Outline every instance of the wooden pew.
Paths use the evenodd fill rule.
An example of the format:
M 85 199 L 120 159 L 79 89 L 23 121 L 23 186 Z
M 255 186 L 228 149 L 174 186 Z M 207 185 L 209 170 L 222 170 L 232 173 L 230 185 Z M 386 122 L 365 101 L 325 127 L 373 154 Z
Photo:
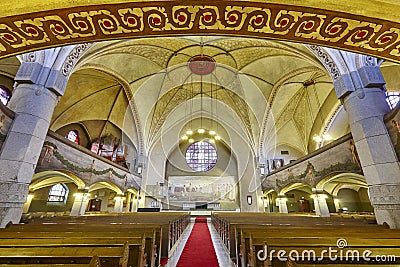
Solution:
M 147 212 L 145 213 L 102 213 L 95 216 L 90 215 L 88 216 L 70 217 L 66 216 L 62 217 L 52 218 L 45 217 L 41 218 L 36 218 L 28 222 L 28 226 L 47 224 L 54 224 L 71 225 L 71 227 L 79 227 L 83 225 L 113 224 L 114 225 L 147 225 L 156 223 L 161 226 L 161 231 L 160 236 L 162 239 L 159 245 L 159 251 L 153 254 L 158 255 L 157 262 L 162 258 L 168 258 L 170 252 L 175 246 L 181 235 L 190 222 L 190 216 L 188 212 Z
M 132 266 L 144 266 L 151 261 L 150 257 L 154 257 L 152 247 L 148 244 L 155 241 L 154 235 L 155 231 L 149 231 L 127 232 L 122 236 L 115 237 L 116 233 L 110 232 L 107 234 L 99 234 L 95 235 L 91 231 L 90 238 L 86 237 L 80 232 L 70 233 L 54 232 L 7 232 L 1 234 L 0 245 L 0 263 L 5 263 L 13 259 L 12 261 L 23 258 L 39 258 L 43 257 L 52 258 L 68 258 L 68 261 L 63 261 L 63 263 L 67 263 L 72 260 L 77 262 L 88 263 L 93 256 L 100 256 L 101 260 L 113 258 L 119 258 L 120 261 L 127 262 L 124 264 L 120 263 L 121 266 L 128 266 L 128 262 Z M 117 261 L 112 260 L 113 264 Z
M 128 267 L 128 264 L 137 264 L 137 263 L 129 259 L 130 245 L 126 244 L 123 246 L 81 246 L 59 247 L 34 247 L 24 248 L 0 247 L 0 256 L 1 264 L 8 263 L 24 264 L 27 266 L 31 266 L 36 263 L 59 264 L 68 264 L 72 262 L 83 263 L 89 263 L 92 257 L 100 255 L 103 261 L 107 261 L 107 266 L 115 266 Z M 139 262 L 137 266 L 146 266 Z
M 27 266 L 34 267 L 79 267 L 102 267 L 101 264 L 100 260 L 98 256 L 93 256 L 89 264 L 73 264 L 75 263 L 67 264 L 59 264 L 55 263 L 47 264 L 28 264 L 30 265 L 22 264 L 0 264 L 0 267 L 29 267 Z
M 95 267 L 88 264 L 57 264 L 51 263 L 53 264 L 0 264 L 0 267 Z M 100 265 L 94 266 L 98 267 L 102 267 L 100 262 Z
M 137 259 L 138 263 L 130 261 L 130 266 L 149 266 L 153 267 L 158 266 L 163 253 L 168 258 L 169 247 L 174 245 L 190 221 L 190 216 L 186 213 L 180 213 L 153 213 L 118 214 L 105 214 L 98 216 L 62 217 L 48 217 L 38 218 L 28 221 L 28 224 L 14 225 L 6 229 L 0 230 L 0 248 L 5 248 L 15 246 L 19 251 L 28 250 L 33 251 L 37 248 L 62 248 L 66 247 L 71 248 L 65 252 L 72 252 L 74 247 L 84 247 L 97 246 L 100 252 L 100 247 L 107 247 L 107 248 L 119 246 L 127 241 L 130 249 L 135 248 L 135 252 L 134 256 L 131 250 L 128 254 L 128 259 L 133 257 Z M 2 263 L 1 259 L 7 258 L 0 255 L 0 263 Z M 106 255 L 99 255 L 102 260 Z M 55 253 L 55 256 L 62 258 L 59 254 Z M 89 255 L 84 257 L 86 263 Z M 1 253 L 9 253 L 5 250 Z M 77 238 L 78 235 L 83 238 Z M 26 245 L 18 245 L 22 243 Z
M 336 243 L 339 237 L 343 237 L 347 240 L 349 247 L 342 250 L 345 252 L 350 249 L 356 249 L 362 251 L 370 248 L 373 252 L 370 257 L 378 255 L 394 255 L 400 258 L 400 231 L 387 229 L 381 226 L 373 225 L 363 222 L 363 219 L 345 218 L 341 217 L 333 218 L 315 218 L 304 216 L 289 216 L 261 214 L 216 213 L 212 214 L 212 221 L 221 238 L 230 254 L 231 258 L 235 260 L 239 266 L 282 266 L 286 266 L 287 262 L 278 262 L 276 259 L 269 265 L 267 261 L 261 261 L 257 259 L 257 252 L 263 249 L 266 244 L 269 250 L 273 249 L 277 251 L 282 250 L 288 253 L 294 250 L 302 252 L 308 250 L 313 249 L 317 254 L 328 247 L 337 248 Z
M 137 260 L 130 260 L 139 262 L 133 266 L 145 266 L 147 262 L 151 266 L 157 266 L 159 243 L 161 239 L 161 227 L 148 225 L 144 226 L 135 225 L 134 227 L 106 226 L 101 226 L 93 227 L 89 225 L 85 227 L 80 226 L 79 229 L 66 229 L 66 232 L 61 232 L 62 225 L 48 225 L 45 232 L 39 230 L 44 228 L 23 226 L 19 227 L 13 227 L 0 232 L 0 259 L 5 258 L 1 252 L 1 247 L 13 247 L 19 251 L 30 250 L 37 247 L 44 248 L 71 247 L 82 247 L 82 248 L 95 246 L 102 247 L 122 247 L 126 242 L 129 246 L 130 252 L 129 258 L 134 258 Z M 102 259 L 108 255 L 98 254 Z
M 156 223 L 165 226 L 164 237 L 170 236 L 167 248 L 167 250 L 172 247 L 174 243 L 178 240 L 184 229 L 186 228 L 190 221 L 190 215 L 186 212 L 148 212 L 144 213 L 134 213 L 102 214 L 94 216 L 65 217 L 61 217 L 56 219 L 52 218 L 44 218 L 34 219 L 28 224 L 44 224 L 48 223 L 71 224 L 105 224 L 109 223 L 118 224 L 152 224 Z

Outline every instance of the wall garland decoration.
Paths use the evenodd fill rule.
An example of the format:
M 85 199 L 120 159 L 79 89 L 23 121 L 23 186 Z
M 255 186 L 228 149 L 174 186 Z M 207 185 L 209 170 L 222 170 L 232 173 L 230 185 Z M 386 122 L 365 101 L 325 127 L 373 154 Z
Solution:
M 92 173 L 95 175 L 103 175 L 111 172 L 111 173 L 119 178 L 124 179 L 126 178 L 125 175 L 117 173 L 113 168 L 109 168 L 102 170 L 97 170 L 91 167 L 87 168 L 78 166 L 72 163 L 66 159 L 55 149 L 53 153 L 56 158 L 64 165 L 68 168 L 75 171 L 83 173 Z M 56 145 L 48 141 L 44 141 L 44 145 L 51 146 L 57 149 Z

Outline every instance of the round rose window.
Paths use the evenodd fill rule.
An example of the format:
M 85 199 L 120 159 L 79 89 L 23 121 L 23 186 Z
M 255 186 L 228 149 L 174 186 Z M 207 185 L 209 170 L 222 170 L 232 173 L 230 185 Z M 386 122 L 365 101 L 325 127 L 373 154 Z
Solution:
M 204 172 L 208 171 L 214 167 L 217 161 L 217 152 L 214 146 L 209 143 L 204 141 L 199 141 L 201 142 L 196 142 L 192 144 L 187 148 L 186 153 L 186 161 L 188 165 L 193 171 L 198 172 Z

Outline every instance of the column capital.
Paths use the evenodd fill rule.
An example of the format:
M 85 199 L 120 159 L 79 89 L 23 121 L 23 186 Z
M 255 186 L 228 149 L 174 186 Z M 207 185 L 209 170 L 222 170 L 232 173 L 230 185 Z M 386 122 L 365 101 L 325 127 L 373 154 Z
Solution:
M 0 183 L 0 207 L 20 207 L 25 203 L 27 195 L 26 193 L 29 192 L 29 184 L 23 183 L 19 183 L 15 181 L 11 181 L 7 182 L 4 181 Z
M 312 188 L 312 193 L 315 194 L 324 194 L 324 189 L 322 188 Z
M 400 211 L 400 184 L 377 184 L 375 185 L 370 185 L 368 189 L 371 202 L 372 205 L 376 208 L 380 208 L 384 209 L 388 208 L 393 209 L 399 209 Z
M 379 184 L 375 185 L 370 185 L 368 189 L 371 203 L 374 208 L 375 214 L 378 224 L 387 224 L 390 228 L 395 229 L 400 229 L 400 184 Z
M 350 74 L 342 74 L 337 80 L 333 81 L 334 86 L 336 93 L 337 98 L 339 99 L 343 99 L 348 95 L 355 91 L 355 89 L 353 81 Z
M 363 88 L 379 88 L 384 90 L 384 86 L 386 83 L 380 69 L 380 66 L 376 65 L 365 65 L 358 69 L 358 72 L 360 79 Z
M 384 90 L 385 82 L 379 66 L 382 61 L 374 57 L 332 48 L 325 48 L 314 45 L 306 45 L 317 57 L 324 66 L 332 78 L 338 99 L 343 99 L 348 95 L 355 91 L 362 98 L 364 88 L 379 88 Z
M 68 81 L 68 77 L 62 75 L 59 70 L 53 70 L 43 65 L 38 62 L 22 62 L 20 67 L 15 77 L 15 81 L 19 83 L 27 83 L 40 85 L 48 89 L 54 93 L 58 96 L 63 96 Z
M 31 83 L 43 86 L 53 92 L 58 96 L 62 96 L 64 94 L 70 73 L 78 60 L 87 50 L 91 46 L 88 44 L 80 44 L 82 45 L 71 46 L 67 46 L 59 48 L 53 48 L 27 53 L 22 56 L 23 60 L 19 69 L 15 77 L 15 81 L 21 83 Z

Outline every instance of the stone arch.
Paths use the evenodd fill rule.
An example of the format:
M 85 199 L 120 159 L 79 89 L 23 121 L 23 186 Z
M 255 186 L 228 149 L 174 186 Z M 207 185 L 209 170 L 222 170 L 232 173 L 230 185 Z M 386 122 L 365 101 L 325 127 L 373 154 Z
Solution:
M 129 192 L 136 196 L 138 195 L 139 192 L 140 191 L 133 187 L 130 188 L 127 188 L 126 192 Z
M 307 45 L 308 49 L 315 54 L 315 55 L 325 67 L 331 77 L 333 82 L 337 81 L 343 73 L 348 73 L 347 69 L 346 64 L 343 59 L 340 56 L 334 57 L 330 54 L 335 53 L 335 50 L 322 47 L 315 45 Z
M 359 174 L 346 172 L 342 172 L 344 173 L 335 173 L 337 174 L 327 176 L 322 179 L 316 184 L 316 188 L 320 188 L 325 190 L 326 191 L 330 192 L 331 196 L 336 196 L 338 192 L 341 188 L 341 185 L 345 184 L 349 184 L 360 187 L 364 187 L 367 188 L 367 183 L 365 177 Z M 336 185 L 332 187 L 332 185 L 328 190 L 327 185 L 333 183 L 337 183 L 337 185 Z
M 294 183 L 289 183 L 279 190 L 279 195 L 283 195 L 292 190 L 298 189 L 304 187 L 310 187 L 310 192 L 311 190 L 311 186 L 309 184 L 298 182 L 292 182 Z
M 57 65 L 60 65 L 60 70 L 61 74 L 67 78 L 69 77 L 80 58 L 85 54 L 92 45 L 91 43 L 81 43 L 83 44 L 79 44 L 72 47 L 69 52 Z
M 340 103 L 339 103 L 328 116 L 328 119 L 327 119 L 325 124 L 322 130 L 322 135 L 327 134 L 327 133 L 331 128 L 333 124 L 334 120 L 335 120 L 339 113 L 343 108 L 343 105 Z
M 89 192 L 99 189 L 104 188 L 106 188 L 115 192 L 119 195 L 121 195 L 123 194 L 123 190 L 120 187 L 113 183 L 108 181 L 101 181 L 103 182 L 98 182 L 94 183 L 89 186 L 88 191 Z
M 275 193 L 279 193 L 275 190 L 276 189 L 272 187 L 268 187 L 263 190 L 264 194 L 265 195 L 275 192 Z
M 79 189 L 84 189 L 86 185 L 84 181 L 76 175 L 70 172 L 66 171 L 50 170 L 52 171 L 45 171 L 34 174 L 29 189 L 34 191 L 38 189 L 42 188 L 59 183 L 69 182 L 73 182 L 78 188 Z
M 131 38 L 137 36 L 152 36 L 184 34 L 211 34 L 253 36 L 263 38 L 270 38 L 342 48 L 343 49 L 387 58 L 398 61 L 400 57 L 393 45 L 397 40 L 391 31 L 400 27 L 394 18 L 386 14 L 383 19 L 376 15 L 376 10 L 372 8 L 367 12 L 362 13 L 354 8 L 345 9 L 346 5 L 340 6 L 312 1 L 302 5 L 294 5 L 283 2 L 271 4 L 259 1 L 245 2 L 241 1 L 217 2 L 209 0 L 201 3 L 191 2 L 184 4 L 178 1 L 158 2 L 149 2 L 143 1 L 118 3 L 108 0 L 97 0 L 97 5 L 83 6 L 71 0 L 60 2 L 56 10 L 51 10 L 56 5 L 35 5 L 28 3 L 20 3 L 18 8 L 13 9 L 12 14 L 2 15 L 4 23 L 0 45 L 0 57 L 32 50 L 90 41 L 109 40 L 119 38 Z M 379 2 L 372 6 L 390 12 L 390 5 Z M 348 8 L 351 3 L 346 3 Z M 27 27 L 30 31 L 23 30 Z

